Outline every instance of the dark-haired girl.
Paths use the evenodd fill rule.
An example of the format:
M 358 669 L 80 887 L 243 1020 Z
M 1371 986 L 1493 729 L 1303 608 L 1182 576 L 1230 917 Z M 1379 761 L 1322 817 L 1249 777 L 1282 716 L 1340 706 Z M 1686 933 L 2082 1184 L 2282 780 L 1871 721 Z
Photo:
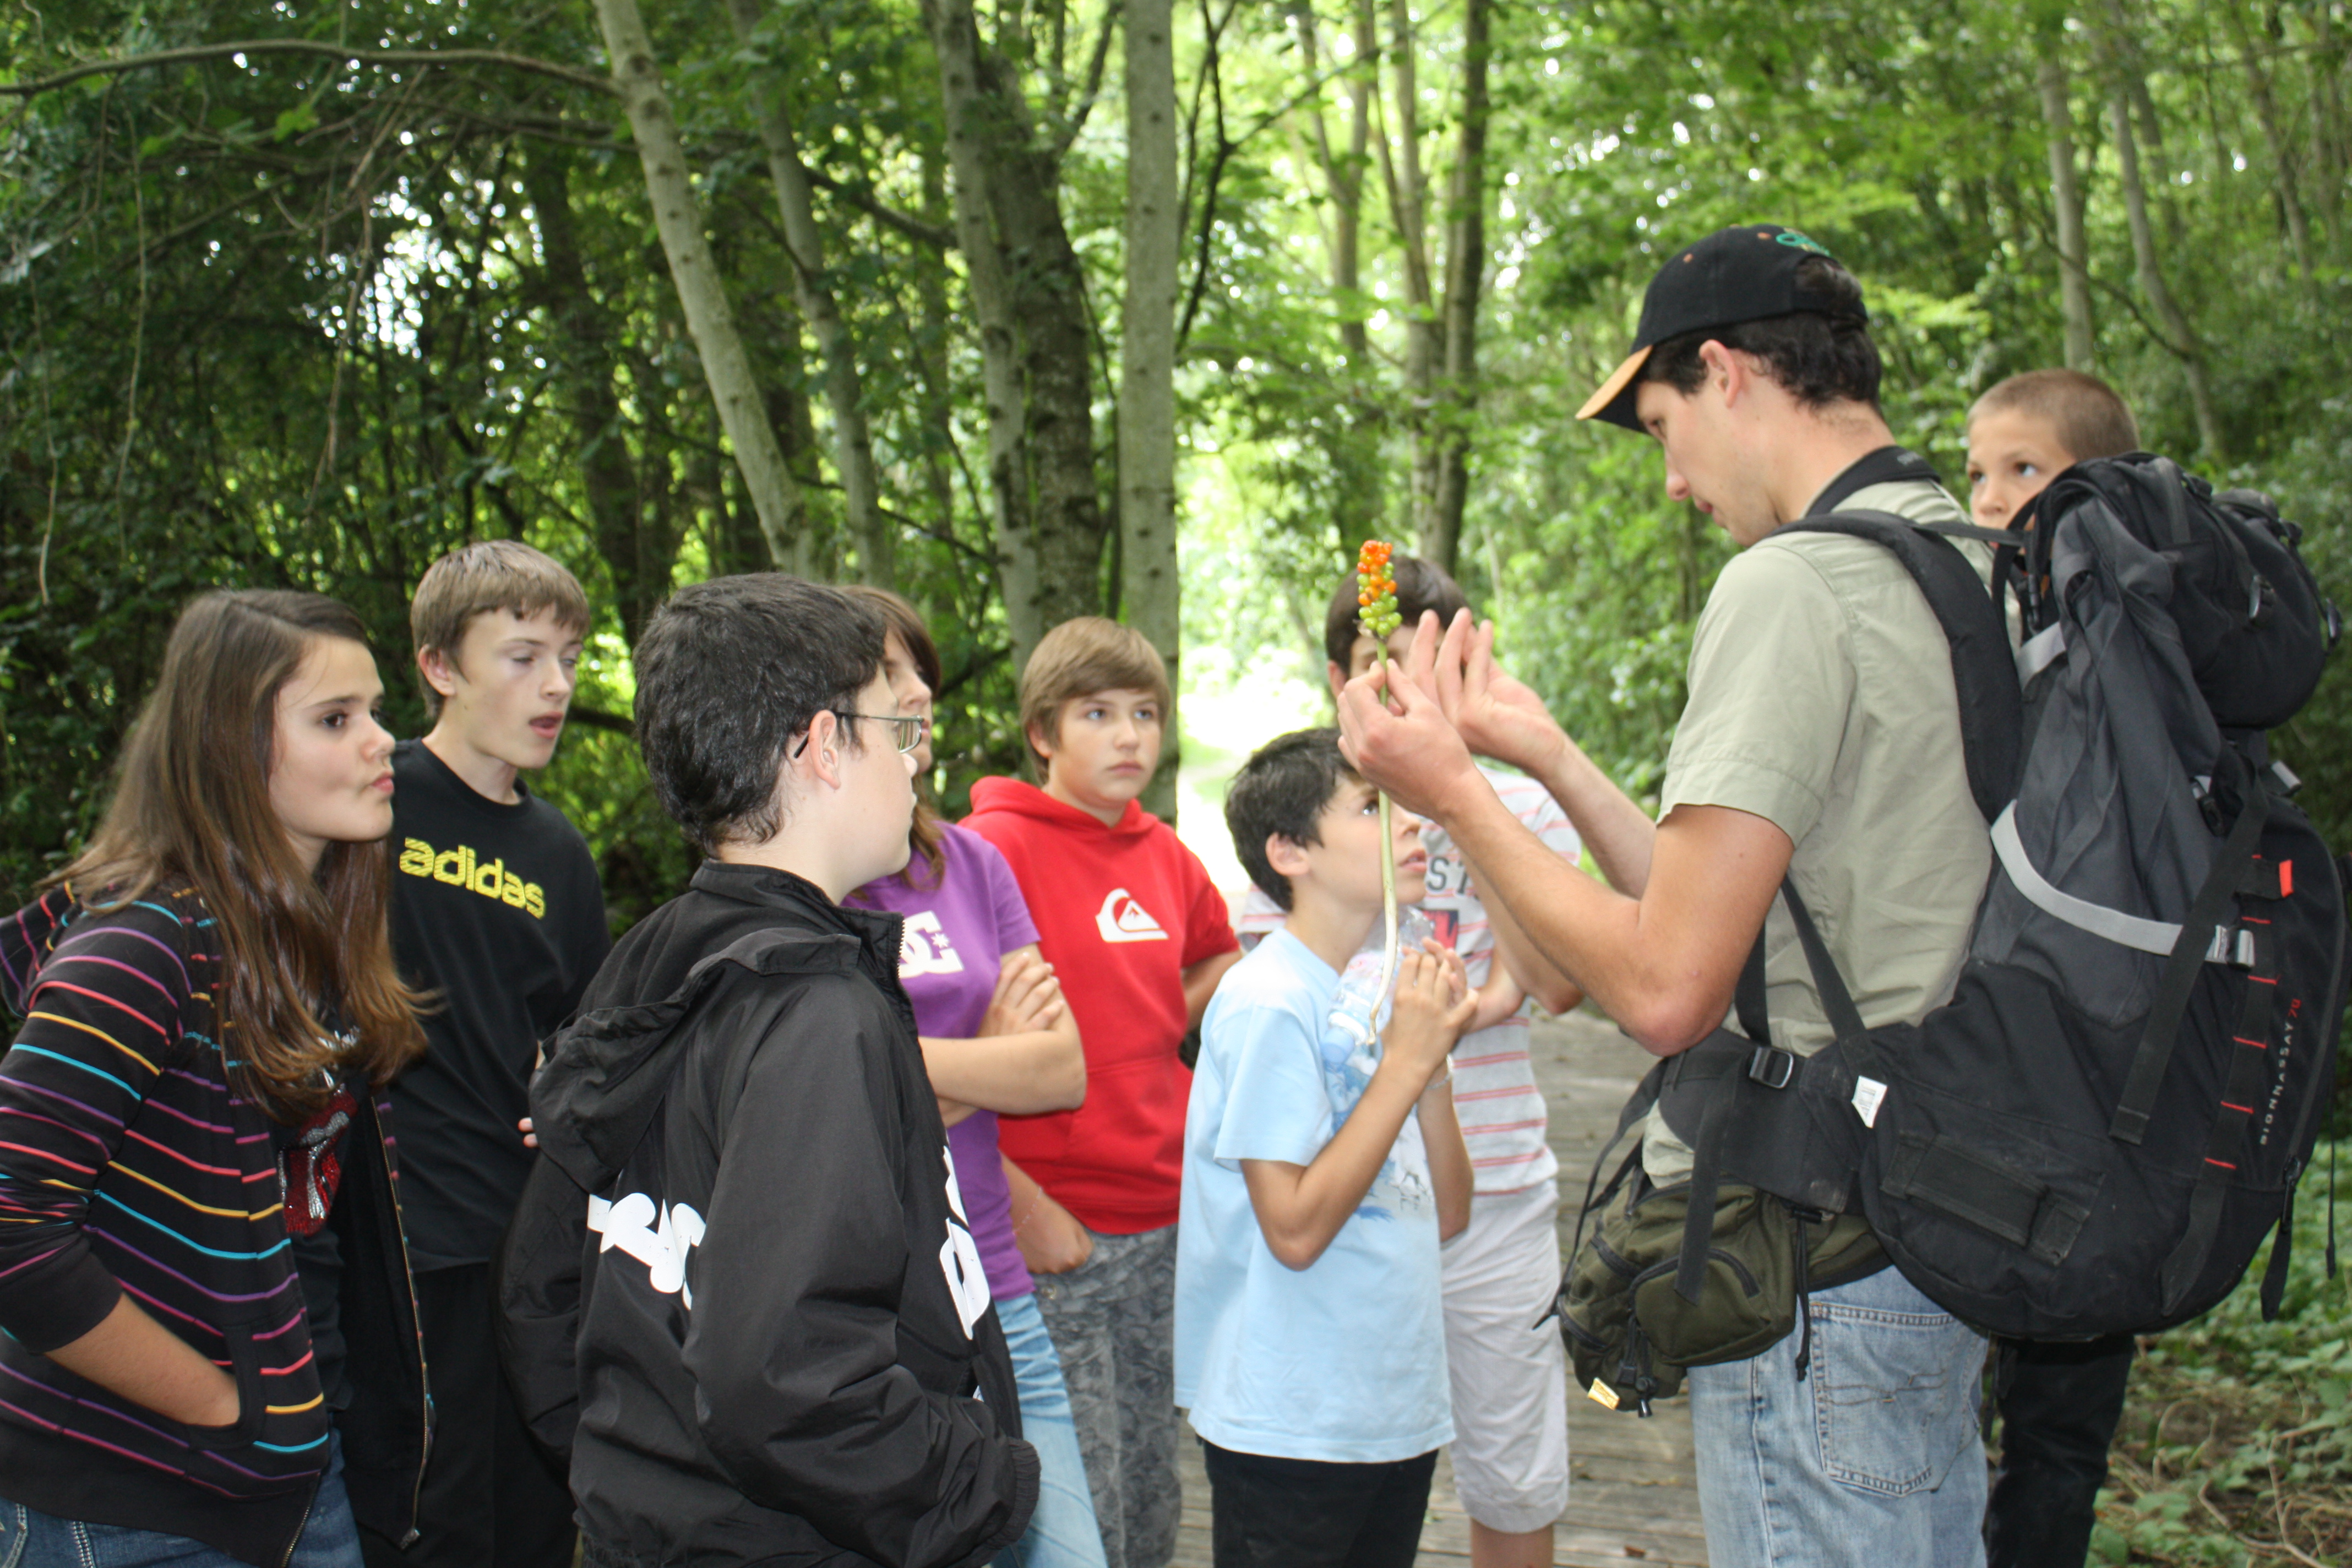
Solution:
M 948 1127 L 952 1168 L 1014 1365 L 1024 1438 L 1037 1448 L 1041 1492 L 1028 1531 L 997 1561 L 1002 1568 L 1102 1568 L 1105 1557 L 1062 1370 L 1013 1234 L 1007 1173 L 997 1142 L 997 1113 L 1027 1114 L 1069 1109 L 1083 1099 L 1087 1074 L 1079 1032 L 1050 969 L 1038 954 L 1037 933 L 1010 866 L 986 839 L 942 821 L 927 801 L 918 801 L 907 870 L 857 889 L 850 901 L 898 913 L 906 920 L 899 976 L 915 1011 L 926 1067 Z M 878 588 L 849 587 L 880 611 L 887 626 L 885 669 L 901 714 L 929 719 L 942 674 L 938 652 L 919 614 L 903 598 Z M 929 733 L 916 750 L 919 776 L 929 776 L 933 753 Z
M 396 1541 L 406 1537 L 426 1439 L 422 1366 L 378 1088 L 422 1047 L 412 995 L 395 976 L 386 936 L 392 740 L 373 715 L 383 690 L 358 618 L 336 601 L 301 593 L 246 591 L 204 595 L 174 626 L 156 686 L 126 742 L 115 795 L 91 845 L 27 907 L 0 921 L 0 996 L 23 1020 L 0 1067 L 0 1563 L 24 1568 L 61 1564 L 358 1568 L 355 1514 Z

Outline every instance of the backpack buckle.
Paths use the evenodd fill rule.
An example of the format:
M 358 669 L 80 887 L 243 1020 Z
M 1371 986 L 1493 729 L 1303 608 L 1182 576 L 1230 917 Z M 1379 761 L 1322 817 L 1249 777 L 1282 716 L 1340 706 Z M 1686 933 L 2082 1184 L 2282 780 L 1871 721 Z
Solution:
M 1769 1045 L 1758 1045 L 1753 1048 L 1747 1068 L 1747 1076 L 1752 1080 L 1775 1090 L 1785 1089 L 1792 1081 L 1798 1058 L 1794 1054 Z
M 2256 947 L 2253 933 L 2245 928 L 2223 925 L 2215 927 L 2212 939 L 2205 955 L 2207 963 L 2224 963 L 2242 970 L 2252 970 L 2256 964 Z

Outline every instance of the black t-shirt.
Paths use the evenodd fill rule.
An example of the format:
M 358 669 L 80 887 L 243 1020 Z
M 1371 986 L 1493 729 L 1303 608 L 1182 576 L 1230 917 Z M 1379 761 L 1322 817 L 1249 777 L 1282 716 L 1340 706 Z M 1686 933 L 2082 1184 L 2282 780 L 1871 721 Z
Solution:
M 322 1394 L 330 1409 L 348 1409 L 352 1394 L 346 1381 L 347 1350 L 340 1321 L 340 1295 L 344 1271 L 334 1212 L 347 1152 L 345 1134 L 352 1123 L 357 1109 L 354 1092 L 347 1079 L 337 1072 L 329 1078 L 327 1101 L 295 1123 L 272 1123 L 273 1144 L 278 1158 L 289 1241 L 309 1322 L 311 1348 Z
M 440 994 L 440 1005 L 423 1018 L 429 1048 L 391 1088 L 403 1210 L 413 1268 L 420 1270 L 485 1262 L 493 1256 L 520 1194 L 531 1158 L 514 1125 L 527 1111 L 527 1089 L 539 1045 L 572 1012 L 611 945 L 595 867 L 583 838 L 561 812 L 518 784 L 520 800 L 506 805 L 479 795 L 419 741 L 395 748 L 394 943 L 400 971 L 411 984 Z

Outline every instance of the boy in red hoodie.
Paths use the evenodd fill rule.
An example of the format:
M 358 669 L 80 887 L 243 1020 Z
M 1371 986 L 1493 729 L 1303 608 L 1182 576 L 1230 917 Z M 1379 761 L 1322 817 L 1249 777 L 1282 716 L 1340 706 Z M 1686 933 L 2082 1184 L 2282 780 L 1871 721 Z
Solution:
M 1063 1365 L 1109 1568 L 1162 1568 L 1173 1554 L 1180 1506 L 1172 1365 L 1173 1280 L 1185 1114 L 1192 1076 L 1178 1050 L 1239 952 L 1223 903 L 1203 867 L 1170 828 L 1137 803 L 1157 766 L 1170 694 L 1164 664 L 1141 634 L 1107 619 L 1083 616 L 1057 626 L 1040 641 L 1023 674 L 1019 701 L 1025 737 L 1045 781 L 1042 788 L 1001 776 L 975 784 L 967 826 L 992 843 L 1011 864 L 1083 1038 L 1089 1089 L 1077 1110 L 999 1121 L 1016 1235 Z

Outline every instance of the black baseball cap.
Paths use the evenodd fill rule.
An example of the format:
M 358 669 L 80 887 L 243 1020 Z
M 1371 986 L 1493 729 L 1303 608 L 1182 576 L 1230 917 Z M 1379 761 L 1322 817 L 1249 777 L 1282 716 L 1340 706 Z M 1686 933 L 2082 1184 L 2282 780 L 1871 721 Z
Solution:
M 1598 418 L 1639 432 L 1634 403 L 1637 378 L 1655 345 L 1684 334 L 1802 311 L 1852 318 L 1857 310 L 1852 298 L 1838 298 L 1801 283 L 1798 268 L 1809 256 L 1836 260 L 1826 247 L 1796 229 L 1761 223 L 1724 228 L 1682 249 L 1658 271 L 1647 289 L 1634 342 L 1628 356 L 1578 412 L 1578 419 Z

